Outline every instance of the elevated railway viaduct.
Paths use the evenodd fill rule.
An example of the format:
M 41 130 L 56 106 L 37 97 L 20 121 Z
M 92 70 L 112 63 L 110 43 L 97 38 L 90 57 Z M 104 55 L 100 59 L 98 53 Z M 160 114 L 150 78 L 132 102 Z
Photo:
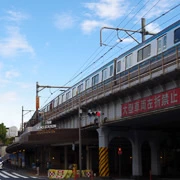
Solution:
M 114 77 L 107 82 L 98 84 L 98 85 L 83 92 L 66 102 L 60 105 L 48 112 L 44 112 L 43 116 L 44 120 L 54 125 L 55 129 L 41 129 L 41 122 L 33 118 L 27 123 L 25 131 L 14 144 L 10 145 L 6 151 L 10 153 L 25 149 L 24 157 L 27 165 L 31 162 L 33 158 L 40 157 L 42 162 L 46 162 L 50 158 L 52 162 L 52 167 L 60 169 L 67 169 L 70 163 L 76 163 L 83 169 L 91 169 L 99 176 L 106 177 L 110 176 L 117 177 L 136 177 L 149 176 L 149 172 L 153 176 L 163 176 L 180 177 L 180 131 L 179 133 L 180 123 L 179 118 L 180 110 L 180 46 L 176 46 L 174 49 L 158 56 L 153 59 L 137 65 L 135 71 L 128 70 L 123 77 Z M 100 111 L 101 115 L 97 117 L 88 114 L 89 110 L 94 111 Z M 79 159 L 79 148 L 82 148 L 81 156 Z M 78 114 L 81 108 L 82 113 Z M 36 155 L 33 157 L 34 151 Z

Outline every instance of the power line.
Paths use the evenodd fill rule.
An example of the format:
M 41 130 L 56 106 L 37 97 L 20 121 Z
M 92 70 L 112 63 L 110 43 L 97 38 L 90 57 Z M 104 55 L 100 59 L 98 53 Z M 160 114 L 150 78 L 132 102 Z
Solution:
M 84 67 L 91 58 L 100 48 L 99 48 L 95 50 L 88 59 L 81 67 L 73 76 L 74 77 L 70 79 L 65 85 L 69 84 L 69 83 L 75 79 L 76 77 L 80 76 L 83 72 L 94 64 L 95 63 L 91 63 L 91 62 L 79 73 L 78 73 L 81 68 Z M 118 25 L 119 27 L 121 23 L 124 23 L 122 22 L 126 20 L 126 19 L 133 11 L 142 1 L 143 0 L 140 0 L 136 5 L 128 14 Z M 95 59 L 105 48 L 102 49 L 101 47 L 101 51 L 97 53 L 93 59 Z M 106 41 L 113 33 L 112 33 L 104 40 Z M 141 9 L 147 4 L 150 0 L 148 0 Z M 132 18 L 131 18 L 125 26 L 131 21 L 131 19 L 134 19 Z M 58 91 L 59 90 L 55 90 L 54 93 Z M 112 38 L 110 42 L 114 39 Z M 137 14 L 140 10 L 136 13 Z M 116 45 L 115 46 L 116 48 Z M 112 49 L 112 46 L 111 47 Z
M 107 51 L 100 57 L 97 59 L 92 63 L 84 69 L 72 79 L 65 84 L 67 84 L 76 78 L 81 74 L 82 74 L 82 72 L 86 70 L 95 63 L 97 62 L 108 53 L 118 44 L 120 43 L 118 42 L 116 43 Z M 160 16 L 153 20 L 147 24 L 144 26 L 146 26 L 152 23 L 158 19 L 165 15 L 179 6 L 180 4 L 178 5 L 177 5 L 166 12 L 164 13 Z M 123 40 L 127 38 L 128 37 L 130 36 L 126 36 Z M 142 29 L 138 29 L 137 31 L 141 30 Z M 132 35 L 135 33 L 130 34 Z
M 72 78 L 66 83 L 64 84 L 66 85 L 70 83 L 83 73 L 93 65 L 99 61 L 106 55 L 115 47 L 120 43 L 118 42 L 117 42 L 102 55 L 98 58 L 96 60 L 94 57 L 95 61 L 94 61 L 84 68 L 81 72 L 77 74 L 75 73 L 76 75 Z M 162 17 L 163 16 L 177 8 L 179 5 L 180 7 L 180 4 L 177 4 L 177 5 L 173 7 L 169 10 L 164 13 L 147 24 L 144 26 L 147 26 L 152 23 L 156 21 Z M 52 92 L 50 96 L 47 99 L 44 104 L 45 104 L 55 92 L 59 91 L 60 90 L 55 90 L 57 91 Z M 148 12 L 154 8 L 160 0 L 148 11 Z M 87 59 L 89 60 L 98 49 Z M 123 40 L 124 40 L 130 36 L 125 36 Z M 98 54 L 104 50 L 104 47 L 103 50 L 98 53 Z M 138 29 L 137 31 L 141 30 L 142 29 Z M 141 2 L 140 0 L 138 4 Z M 143 16 L 144 17 L 147 13 Z M 135 33 L 130 34 L 132 35 Z M 140 11 L 139 9 L 138 13 Z M 108 39 L 107 37 L 106 41 Z M 86 63 L 83 65 L 84 66 Z M 123 47 L 122 49 L 124 49 Z
M 124 21 L 126 20 L 126 19 L 141 2 L 143 1 L 141 0 L 136 4 L 137 5 L 133 8 L 132 9 L 126 17 L 126 18 L 124 18 L 118 26 Z M 99 48 L 97 49 L 96 49 L 94 53 L 88 58 L 88 60 L 86 61 L 80 69 L 85 66 L 84 65 L 86 65 L 88 63 L 86 62 L 89 61 L 92 56 L 97 52 Z M 95 56 L 97 57 L 105 48 L 102 49 L 101 47 L 101 51 Z M 111 33 L 106 39 L 105 41 L 113 34 Z M 73 79 L 75 75 L 76 78 L 77 73 L 74 74 Z M 91 63 L 91 62 L 87 65 L 88 67 Z M 76 71 L 79 72 L 79 71 L 80 70 Z M 147 1 L 146 4 L 148 3 Z M 95 57 L 94 58 L 95 60 Z

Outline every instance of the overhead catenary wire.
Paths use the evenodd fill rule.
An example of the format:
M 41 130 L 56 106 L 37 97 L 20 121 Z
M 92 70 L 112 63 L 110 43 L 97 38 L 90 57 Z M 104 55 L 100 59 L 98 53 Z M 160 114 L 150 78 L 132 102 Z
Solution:
M 84 67 L 84 65 L 85 65 L 89 66 L 92 62 L 91 62 L 87 65 L 88 59 L 89 61 L 92 56 L 93 58 L 93 55 L 99 50 L 97 49 L 101 49 L 99 53 L 95 55 L 94 59 L 106 48 L 103 48 L 103 49 L 99 47 L 100 48 L 96 49 L 94 53 L 92 53 L 92 55 L 88 58 L 87 62 L 86 60 L 82 67 Z M 141 0 L 136 4 L 137 5 L 132 8 L 132 9 L 127 15 L 121 22 L 118 26 L 122 23 L 122 22 L 126 20 L 127 18 L 133 11 L 143 0 Z M 74 77 L 70 79 L 73 79 L 75 77 L 76 77 L 77 74 L 79 74 L 79 70 L 77 71 L 78 73 L 76 73 L 72 76 Z M 112 33 L 106 38 L 107 40 L 112 34 Z M 149 0 L 145 3 L 146 5 L 149 1 Z M 84 70 L 83 68 L 82 72 Z
M 46 102 L 49 102 L 47 101 L 51 98 L 52 94 L 53 94 L 58 91 L 54 91 L 54 92 L 50 94 L 50 95 L 47 99 L 43 104 L 44 104 L 45 106 Z M 108 51 L 103 55 L 105 55 L 113 49 L 116 45 L 117 44 L 118 44 L 117 42 L 114 46 L 109 49 L 109 51 Z M 77 77 L 83 73 L 83 71 L 75 77 L 74 78 L 73 80 L 77 78 Z M 98 58 L 98 60 L 102 59 L 104 56 L 102 56 Z M 95 61 L 90 65 L 88 66 L 91 66 L 96 63 Z M 88 67 L 84 70 L 86 70 L 90 67 Z M 129 46 L 129 45 L 125 47 L 123 48 L 125 48 Z M 110 58 L 109 56 L 108 60 Z M 149 24 L 152 22 L 148 23 Z M 124 39 L 125 39 L 125 38 L 124 37 Z M 115 54 L 116 54 L 116 53 L 115 52 Z M 79 80 L 79 79 L 78 78 L 78 80 Z
M 137 6 L 134 6 L 130 12 L 129 12 L 125 18 L 123 18 L 123 20 L 116 26 L 118 27 L 129 17 L 127 16 L 131 16 L 130 15 L 134 10 L 143 0 L 141 0 L 135 5 Z M 125 27 L 134 17 L 133 15 L 133 17 L 121 28 L 125 28 Z M 109 36 L 107 38 L 106 37 L 104 41 L 106 42 L 113 33 L 112 31 Z M 107 43 L 108 45 L 111 41 L 112 43 L 112 41 L 116 36 L 115 34 L 112 39 Z M 149 0 L 145 3 L 144 7 L 149 1 L 151 0 Z M 135 14 L 136 15 L 138 12 Z
M 145 27 L 152 23 L 156 21 L 160 18 L 165 15 L 179 6 L 180 6 L 180 4 L 178 4 L 172 8 L 161 15 L 153 20 L 146 24 Z M 130 36 L 127 36 L 122 39 L 123 40 L 124 40 Z M 140 31 L 142 29 L 140 28 L 136 31 Z M 134 32 L 130 34 L 132 35 L 136 33 L 134 33 Z M 144 16 L 143 15 L 143 17 L 144 17 Z M 129 46 L 129 45 L 128 44 L 128 46 Z M 127 46 L 126 45 L 126 47 L 127 47 Z
M 83 72 L 94 64 L 95 63 L 90 62 L 83 70 L 81 70 L 80 74 L 79 72 L 80 68 L 77 72 L 78 73 L 75 73 L 71 79 L 64 85 L 66 85 L 73 81 L 76 77 L 80 76 Z M 137 5 L 133 7 L 131 11 L 127 14 L 126 18 L 123 19 L 118 25 L 119 27 L 121 23 L 122 24 L 127 18 L 134 10 L 143 0 L 141 0 L 136 4 Z M 94 53 L 92 53 L 90 57 L 88 59 L 83 65 L 81 68 L 85 66 L 90 59 L 98 50 L 98 49 L 100 49 L 100 47 L 97 49 L 96 49 Z M 103 50 L 102 47 L 100 51 L 100 52 L 97 53 L 93 59 L 94 61 L 95 59 L 105 48 L 103 46 Z M 147 4 L 150 0 L 148 0 L 143 6 L 135 15 Z M 109 33 L 111 34 L 104 40 L 106 41 L 113 33 Z M 125 26 L 130 22 L 133 18 L 131 18 Z M 58 91 L 60 90 L 55 90 L 54 93 Z M 110 42 L 114 39 L 112 38 Z M 115 45 L 111 46 L 111 49 L 113 46 Z M 115 47 L 117 46 L 116 44 Z
M 90 64 L 79 73 L 67 82 L 65 85 L 69 84 L 72 80 L 76 79 L 77 77 L 83 73 L 83 71 L 87 70 L 87 69 L 93 65 L 96 61 L 99 61 L 103 56 L 104 58 L 104 55 L 108 54 L 106 53 L 105 53 L 97 59 L 92 63 Z M 172 8 L 168 11 L 167 12 L 162 14 L 162 15 L 155 19 L 157 19 L 161 17 L 174 9 L 180 5 L 178 5 Z M 151 6 L 151 9 L 143 15 L 143 17 L 158 4 L 160 0 L 158 0 L 153 6 L 152 8 Z M 107 52 L 110 52 L 113 48 L 117 46 L 118 43 L 117 43 L 111 47 Z M 146 26 L 153 22 L 155 21 L 153 21 L 147 24 L 146 25 Z M 129 37 L 130 36 L 126 36 L 123 40 Z M 143 7 L 141 9 L 149 2 L 147 1 Z M 136 30 L 138 31 L 142 30 L 140 29 Z M 134 34 L 133 32 L 131 35 Z M 139 9 L 138 13 L 140 11 Z M 139 4 L 141 1 L 138 3 Z
M 107 54 L 118 44 L 120 43 L 118 42 L 116 43 L 102 55 L 94 61 L 82 71 L 74 77 L 72 77 L 74 78 L 70 80 L 64 85 L 66 85 L 72 81 L 72 80 L 76 79 L 79 75 L 83 73 L 83 71 L 85 71 L 91 66 L 97 62 Z M 155 21 L 168 13 L 179 6 L 180 4 L 177 5 L 161 15 L 155 19 L 145 25 L 146 26 L 147 26 Z M 130 36 L 126 36 L 123 40 L 124 40 Z M 140 31 L 142 29 L 140 28 L 136 31 Z M 133 34 L 135 33 L 131 33 L 131 35 Z
M 106 55 L 115 47 L 120 43 L 118 42 L 117 42 L 102 55 L 98 58 L 96 59 L 82 70 L 81 72 L 77 74 L 66 83 L 64 84 L 66 85 L 70 83 L 83 73 L 93 65 L 99 61 Z M 163 16 L 175 9 L 179 6 L 180 6 L 180 4 L 177 4 L 177 5 L 173 7 L 164 13 L 153 20 L 146 24 L 146 26 L 156 21 Z M 57 91 L 52 92 L 50 96 L 49 96 L 45 102 L 47 102 L 50 97 L 56 92 L 60 90 L 55 90 Z M 160 0 L 149 10 L 149 11 L 154 7 L 155 7 Z M 124 40 L 129 37 L 127 36 L 122 40 Z M 92 54 L 88 60 L 94 55 Z M 143 16 L 144 17 L 147 13 Z M 97 51 L 98 50 L 94 51 L 97 52 Z M 140 30 L 139 28 L 138 31 Z M 133 32 L 132 34 L 134 34 Z M 100 52 L 102 52 L 101 50 Z M 44 102 L 43 104 L 45 104 Z

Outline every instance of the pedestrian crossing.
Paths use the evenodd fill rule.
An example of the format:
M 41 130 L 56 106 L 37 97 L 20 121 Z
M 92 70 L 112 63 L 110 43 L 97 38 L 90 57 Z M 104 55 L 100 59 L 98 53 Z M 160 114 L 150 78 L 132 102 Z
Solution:
M 26 179 L 30 177 L 26 176 L 25 176 L 15 172 L 11 172 L 2 170 L 0 171 L 0 180 L 1 180 L 1 178 L 4 179 L 9 179 L 7 178 L 14 179 Z M 33 178 L 35 178 L 34 176 Z

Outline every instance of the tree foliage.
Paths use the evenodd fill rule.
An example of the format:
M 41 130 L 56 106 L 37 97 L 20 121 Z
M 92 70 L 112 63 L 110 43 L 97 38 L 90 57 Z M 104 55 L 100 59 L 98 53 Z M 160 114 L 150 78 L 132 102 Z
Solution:
M 5 126 L 4 123 L 1 123 L 0 126 L 0 140 L 4 145 L 6 141 L 6 133 L 7 131 Z

